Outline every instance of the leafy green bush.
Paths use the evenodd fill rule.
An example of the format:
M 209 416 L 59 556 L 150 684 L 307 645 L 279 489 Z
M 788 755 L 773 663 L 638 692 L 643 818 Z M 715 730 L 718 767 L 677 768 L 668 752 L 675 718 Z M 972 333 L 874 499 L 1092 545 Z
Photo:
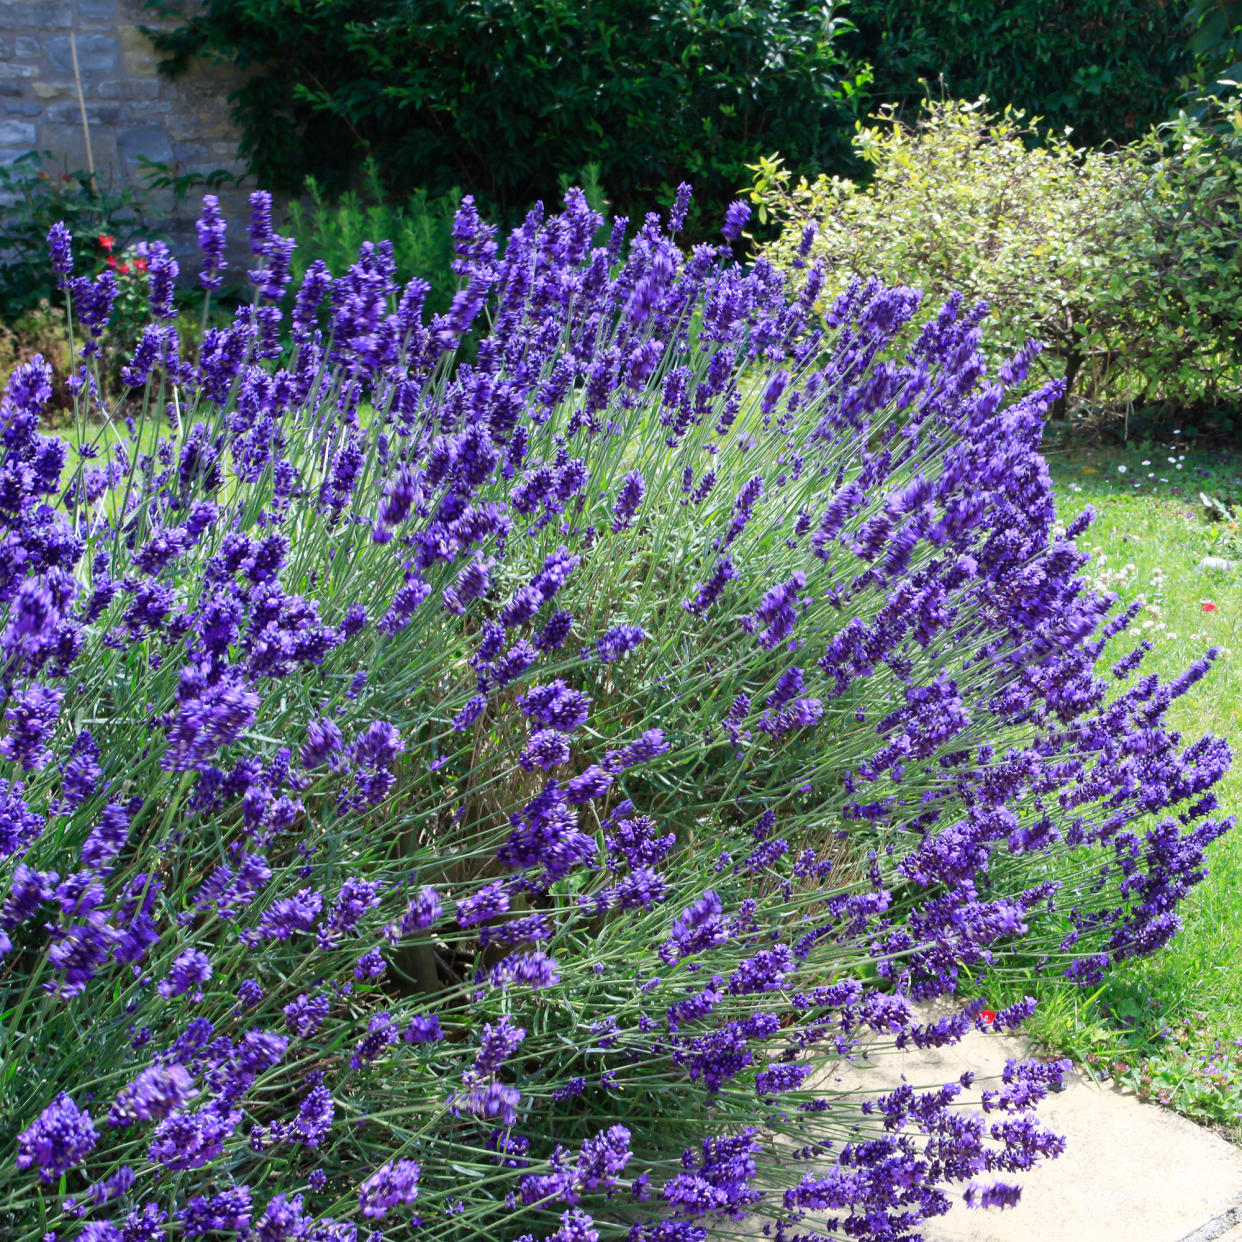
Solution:
M 825 298 L 839 292 L 857 275 L 907 281 L 938 295 L 954 290 L 989 303 L 998 321 L 998 343 L 1011 349 L 1034 337 L 1047 347 L 1050 372 L 1067 380 L 1068 400 L 1114 409 L 1163 401 L 1179 411 L 1237 396 L 1242 263 L 1236 226 L 1242 194 L 1242 116 L 1216 103 L 1203 117 L 1185 113 L 1120 151 L 1075 150 L 1063 136 L 1032 145 L 1033 132 L 1015 109 L 991 115 L 982 101 L 930 103 L 914 127 L 901 122 L 894 107 L 882 108 L 871 128 L 859 126 L 854 146 L 874 172 L 865 189 L 836 176 L 794 182 L 777 156 L 759 161 L 751 191 L 760 220 L 784 226 L 769 255 L 785 267 L 804 261 L 797 254 L 809 225 L 818 229 L 810 254 L 828 264 Z
M 343 274 L 356 259 L 363 242 L 390 241 L 397 278 L 403 284 L 416 276 L 429 282 L 428 306 L 437 311 L 446 310 L 458 283 L 451 267 L 453 217 L 462 197 L 456 187 L 441 195 L 430 195 L 424 187 L 414 190 L 402 204 L 384 202 L 378 167 L 371 160 L 365 168 L 363 192 L 347 191 L 334 201 L 328 197 L 313 176 L 306 179 L 304 197 L 289 204 L 288 232 L 298 243 L 291 260 L 294 280 L 300 284 L 311 261 L 321 259 L 333 273 Z
M 151 32 L 174 75 L 195 55 L 215 54 L 239 63 L 252 75 L 233 98 L 245 156 L 265 183 L 296 192 L 308 173 L 332 195 L 349 188 L 364 155 L 377 159 L 388 196 L 400 200 L 424 185 L 433 196 L 464 186 L 510 218 L 556 188 L 559 177 L 598 161 L 606 192 L 620 209 L 639 216 L 686 178 L 713 225 L 746 177 L 745 165 L 776 146 L 800 166 L 843 169 L 848 161 L 848 128 L 859 77 L 837 49 L 840 22 L 827 12 L 789 0 L 701 0 L 586 0 L 435 0 L 417 7 L 365 0 L 344 7 L 326 0 L 290 5 L 273 0 L 211 0 L 174 31 Z
M 55 300 L 58 296 L 54 273 L 48 269 L 45 238 L 53 222 L 64 221 L 81 249 L 99 254 L 96 238 L 99 234 L 117 236 L 123 243 L 135 234 L 141 219 L 141 203 L 132 188 L 118 191 L 103 187 L 85 170 L 48 172 L 45 167 L 54 157 L 48 152 L 31 151 L 7 166 L 0 166 L 0 248 L 0 320 L 10 323 L 45 300 Z
M 1191 31 L 1188 47 L 1194 62 L 1194 79 L 1202 87 L 1222 88 L 1236 85 L 1242 74 L 1242 4 L 1237 0 L 1192 0 L 1187 13 L 1187 24 Z
M 1213 96 L 1156 129 L 1125 153 L 1146 176 L 1135 186 L 1142 191 L 1127 204 L 1133 220 L 1133 247 L 1129 255 L 1115 255 L 1113 261 L 1124 265 L 1125 281 L 1116 293 L 1140 307 L 1145 335 L 1132 343 L 1136 370 L 1147 382 L 1147 391 L 1162 399 L 1184 395 L 1206 403 L 1237 402 L 1242 360 L 1242 151 L 1242 111 Z
M 1193 64 L 1186 40 L 1183 8 L 1163 0 L 1016 0 L 982 6 L 975 0 L 851 0 L 847 12 L 856 29 L 844 45 L 875 69 L 874 99 L 915 103 L 925 94 L 921 80 L 942 78 L 949 93 L 960 98 L 986 97 L 1043 116 L 1055 127 L 1073 126 L 1076 140 L 1088 144 L 1129 139 L 1163 117 L 1176 99 L 1182 76 Z

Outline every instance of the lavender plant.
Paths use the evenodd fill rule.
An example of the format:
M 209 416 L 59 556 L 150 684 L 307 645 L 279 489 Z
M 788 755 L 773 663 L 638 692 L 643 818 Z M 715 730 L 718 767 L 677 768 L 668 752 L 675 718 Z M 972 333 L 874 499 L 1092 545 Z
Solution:
M 1034 357 L 1029 347 L 988 378 L 976 310 L 953 297 L 903 357 L 885 351 L 919 304 L 914 290 L 855 284 L 821 317 L 815 268 L 794 288 L 766 262 L 739 269 L 726 246 L 677 247 L 687 188 L 667 220 L 615 221 L 607 246 L 591 244 L 602 222 L 574 190 L 557 217 L 534 210 L 504 245 L 464 199 L 453 230 L 460 289 L 446 313 L 423 316 L 424 281 L 394 287 L 390 247 L 367 245 L 343 275 L 313 261 L 290 301 L 290 242 L 273 232 L 268 197 L 253 197 L 254 300 L 185 364 L 171 320 L 172 255 L 150 253 L 151 319 L 125 372 L 129 400 L 107 404 L 91 370 L 116 286 L 74 276 L 67 234 L 52 230 L 51 253 L 84 335 L 73 445 L 37 434 L 50 377 L 38 360 L 15 373 L 2 402 L 4 720 L 0 831 L 0 1232 L 17 1240 L 152 1242 L 192 1237 L 697 1242 L 776 1221 L 786 1238 L 910 1238 L 953 1203 L 1012 1203 L 1013 1175 L 1061 1149 L 1032 1111 L 1063 1065 L 1013 1064 L 977 1116 L 954 1105 L 962 1083 L 860 1095 L 824 1085 L 816 1069 L 867 1050 L 953 1042 L 975 1023 L 983 1001 L 965 996 L 934 1022 L 915 1003 L 956 994 L 964 972 L 1022 962 L 1084 978 L 1166 941 L 1220 821 L 1210 789 L 1229 761 L 1223 741 L 1182 742 L 1162 721 L 1170 704 L 1208 669 L 1210 654 L 1172 685 L 1137 677 L 1141 645 L 1101 677 L 1094 666 L 1135 615 L 1083 586 L 1074 530 L 1058 533 L 1038 437 L 1055 386 L 1004 403 Z M 224 223 L 209 199 L 201 231 L 206 288 L 221 279 Z

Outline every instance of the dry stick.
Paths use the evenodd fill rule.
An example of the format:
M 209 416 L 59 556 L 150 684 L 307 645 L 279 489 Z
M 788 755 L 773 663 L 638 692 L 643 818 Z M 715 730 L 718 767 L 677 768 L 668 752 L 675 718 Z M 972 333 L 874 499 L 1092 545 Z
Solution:
M 70 41 L 72 65 L 84 136 L 86 157 L 91 190 L 93 195 L 97 193 L 94 164 L 82 83 L 76 47 L 76 31 L 71 31 Z

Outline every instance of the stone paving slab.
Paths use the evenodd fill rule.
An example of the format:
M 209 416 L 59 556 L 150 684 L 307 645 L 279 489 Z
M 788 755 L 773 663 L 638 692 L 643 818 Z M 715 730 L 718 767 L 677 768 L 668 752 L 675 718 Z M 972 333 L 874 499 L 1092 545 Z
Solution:
M 947 1216 L 924 1226 L 926 1242 L 1216 1242 L 1242 1242 L 1242 1149 L 1169 1111 L 1076 1073 L 1067 1077 L 1064 1091 L 1049 1096 L 1039 1107 L 1040 1120 L 1068 1140 L 1065 1154 L 1029 1173 L 999 1176 L 1023 1184 L 1022 1201 L 1012 1209 L 975 1211 L 959 1203 Z M 999 1075 L 1008 1059 L 1029 1056 L 1027 1044 L 1016 1036 L 973 1032 L 954 1047 L 880 1055 L 862 1071 L 851 1065 L 840 1066 L 820 1078 L 825 1087 L 862 1088 L 875 1095 L 906 1081 L 916 1087 L 933 1087 L 956 1080 L 967 1069 L 981 1075 Z M 959 1098 L 977 1101 L 979 1085 Z
M 1205 1233 L 1202 1242 L 1242 1242 L 1242 1224 L 1231 1226 L 1225 1225 L 1225 1232 L 1216 1235 L 1213 1239 Z M 1193 1237 L 1186 1242 L 1201 1242 L 1200 1238 Z

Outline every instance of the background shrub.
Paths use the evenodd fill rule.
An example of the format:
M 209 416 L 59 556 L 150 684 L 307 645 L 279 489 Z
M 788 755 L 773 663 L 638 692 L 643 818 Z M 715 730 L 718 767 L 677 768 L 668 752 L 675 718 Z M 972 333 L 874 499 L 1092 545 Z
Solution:
M 104 264 L 104 254 L 96 240 L 99 235 L 113 236 L 119 248 L 134 240 L 142 224 L 142 197 L 133 190 L 113 191 L 83 170 L 47 170 L 55 161 L 50 152 L 30 152 L 9 164 L 0 166 L 0 236 L 0 321 L 10 324 L 43 301 L 59 299 L 55 276 L 47 264 L 46 236 L 53 223 L 63 221 L 70 230 L 81 254 L 93 256 L 96 270 Z
M 998 107 L 1012 107 L 1043 118 L 1055 133 L 1072 127 L 1074 143 L 1095 146 L 1107 140 L 1126 142 L 1168 115 L 1192 66 L 1184 5 L 1158 0 L 1012 0 L 982 6 L 973 0 L 851 0 L 845 12 L 856 29 L 842 40 L 852 57 L 873 67 L 872 100 L 916 106 L 925 95 L 924 81 L 940 82 L 945 93 L 959 99 L 989 98 Z
M 758 164 L 752 191 L 761 219 L 775 221 L 785 230 L 767 253 L 786 267 L 795 262 L 809 225 L 818 230 L 808 252 L 827 264 L 826 298 L 860 275 L 910 281 L 940 297 L 955 289 L 988 303 L 997 318 L 997 340 L 1012 349 L 1031 337 L 1046 345 L 1050 374 L 1066 378 L 1068 399 L 1121 410 L 1137 403 L 1163 402 L 1182 413 L 1238 395 L 1238 292 L 1242 255 L 1237 224 L 1242 176 L 1239 117 L 1217 104 L 1203 115 L 1185 114 L 1118 151 L 1080 150 L 1052 135 L 1036 146 L 1017 112 L 988 115 L 985 102 L 931 102 L 914 126 L 902 122 L 895 108 L 883 108 L 872 127 L 859 127 L 854 145 L 874 171 L 865 187 L 835 176 L 795 182 L 776 158 Z
M 1191 32 L 1188 48 L 1195 62 L 1195 82 L 1200 89 L 1227 94 L 1236 88 L 1242 76 L 1242 6 L 1235 0 L 1192 0 L 1187 11 L 1187 25 Z
M 1140 194 L 1125 205 L 1133 220 L 1130 246 L 1113 257 L 1125 275 L 1112 296 L 1129 300 L 1137 307 L 1140 331 L 1129 338 L 1120 337 L 1119 370 L 1141 376 L 1138 400 L 1201 409 L 1209 416 L 1213 406 L 1226 404 L 1211 426 L 1236 434 L 1242 431 L 1242 415 L 1238 414 L 1242 344 L 1242 113 L 1230 102 L 1210 96 L 1178 114 L 1126 149 L 1125 157 L 1138 165 Z
M 507 217 L 516 218 L 536 199 L 554 193 L 560 177 L 598 163 L 602 187 L 617 208 L 637 217 L 690 178 L 713 227 L 758 154 L 778 147 L 801 168 L 843 170 L 849 162 L 848 129 L 860 76 L 837 49 L 838 21 L 822 9 L 787 0 L 708 0 L 688 6 L 679 0 L 519 0 L 443 0 L 411 7 L 368 0 L 342 8 L 322 1 L 294 6 L 267 0 L 213 0 L 177 30 L 153 35 L 174 74 L 195 54 L 226 55 L 253 75 L 235 96 L 243 152 L 263 182 L 296 193 L 309 173 L 332 196 L 350 188 L 365 156 L 376 160 L 387 196 L 399 202 L 421 187 L 436 196 L 464 186 Z
M 385 201 L 377 164 L 371 159 L 364 165 L 362 190 L 348 190 L 330 201 L 313 177 L 306 178 L 303 195 L 288 202 L 287 232 L 298 243 L 291 260 L 294 283 L 300 285 L 309 264 L 318 258 L 334 271 L 343 272 L 354 262 L 363 242 L 386 242 L 391 246 L 395 280 L 403 285 L 416 276 L 428 281 L 427 307 L 438 313 L 447 309 L 458 283 L 451 264 L 453 259 L 452 222 L 462 195 L 456 188 L 436 197 L 420 186 L 402 203 Z

